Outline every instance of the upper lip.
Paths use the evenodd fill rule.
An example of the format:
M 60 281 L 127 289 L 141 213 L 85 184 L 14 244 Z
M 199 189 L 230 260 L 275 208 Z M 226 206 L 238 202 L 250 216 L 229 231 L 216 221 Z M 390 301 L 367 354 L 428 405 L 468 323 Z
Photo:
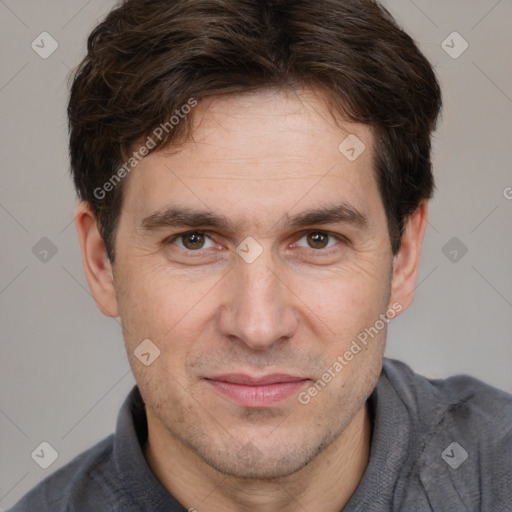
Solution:
M 273 374 L 256 377 L 244 374 L 224 374 L 206 378 L 209 380 L 221 381 L 234 384 L 258 386 L 273 384 L 295 382 L 302 381 L 307 379 L 303 377 L 286 374 Z

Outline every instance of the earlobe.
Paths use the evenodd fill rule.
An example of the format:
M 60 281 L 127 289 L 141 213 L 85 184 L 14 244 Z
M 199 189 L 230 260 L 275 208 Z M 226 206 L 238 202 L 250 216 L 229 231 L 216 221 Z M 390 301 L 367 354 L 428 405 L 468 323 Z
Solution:
M 415 211 L 408 217 L 401 242 L 401 248 L 394 257 L 393 262 L 393 274 L 392 279 L 390 304 L 398 302 L 403 306 L 402 312 L 409 307 L 414 297 L 419 267 L 421 250 L 426 229 L 428 213 L 428 201 L 423 201 Z
M 79 239 L 84 270 L 91 292 L 98 307 L 105 316 L 115 317 L 119 316 L 117 301 L 115 291 L 113 271 L 111 263 L 108 257 L 105 245 L 97 225 L 97 220 L 88 203 L 82 201 L 75 210 L 75 224 Z

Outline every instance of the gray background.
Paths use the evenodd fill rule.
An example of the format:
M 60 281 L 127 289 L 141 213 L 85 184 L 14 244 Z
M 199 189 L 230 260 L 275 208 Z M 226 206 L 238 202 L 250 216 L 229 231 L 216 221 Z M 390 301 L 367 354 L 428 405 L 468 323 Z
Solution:
M 67 75 L 84 54 L 86 36 L 114 3 L 97 0 L 0 0 L 1 74 L 0 78 L 1 160 L 0 224 L 2 235 L 0 270 L 1 357 L 0 362 L 0 508 L 8 508 L 27 490 L 78 453 L 113 431 L 118 408 L 134 381 L 125 355 L 120 325 L 97 310 L 84 277 L 73 219 L 76 198 L 68 174 L 66 117 Z M 385 4 L 435 65 L 443 89 L 445 106 L 442 121 L 434 139 L 434 162 L 438 191 L 432 201 L 415 302 L 410 309 L 391 324 L 386 356 L 404 360 L 416 371 L 433 378 L 465 372 L 512 393 L 510 332 L 512 328 L 512 199 L 511 145 L 512 113 L 511 33 L 512 4 L 511 0 L 388 0 Z M 30 455 L 43 440 L 49 442 L 60 455 L 48 470 L 40 469 Z M 43 60 L 30 46 L 46 30 L 60 45 L 52 55 Z M 455 30 L 470 44 L 464 54 L 452 59 L 441 44 Z M 46 236 L 57 249 L 56 255 L 40 253 L 47 246 L 34 246 Z M 460 40 L 449 38 L 446 43 L 457 53 L 462 48 Z

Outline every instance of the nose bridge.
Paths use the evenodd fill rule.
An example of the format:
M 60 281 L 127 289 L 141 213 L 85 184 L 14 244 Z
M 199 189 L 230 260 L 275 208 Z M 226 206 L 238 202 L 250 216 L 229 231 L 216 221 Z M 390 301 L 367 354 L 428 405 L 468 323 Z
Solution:
M 264 350 L 283 338 L 292 336 L 296 326 L 296 322 L 290 298 L 290 293 L 279 278 L 279 270 L 274 261 L 271 250 L 268 246 L 254 259 L 244 259 L 243 253 L 236 263 L 236 267 L 230 273 L 230 283 L 227 283 L 229 289 L 227 306 L 221 317 L 221 328 L 224 335 L 238 338 L 247 345 L 256 350 Z
M 277 273 L 272 262 L 266 261 L 271 258 L 265 258 L 261 255 L 260 261 L 256 261 L 250 264 L 244 263 L 239 264 L 240 269 L 239 278 L 244 288 L 244 293 L 247 292 L 247 299 L 256 306 L 260 304 L 264 306 L 274 306 L 273 309 L 276 309 L 278 296 L 278 286 L 280 282 L 276 276 Z

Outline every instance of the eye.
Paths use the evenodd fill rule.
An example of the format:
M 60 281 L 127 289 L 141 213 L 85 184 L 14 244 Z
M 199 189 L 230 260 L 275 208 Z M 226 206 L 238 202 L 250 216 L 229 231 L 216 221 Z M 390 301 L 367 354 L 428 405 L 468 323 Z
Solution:
M 196 251 L 210 248 L 215 246 L 214 242 L 213 242 L 209 236 L 202 232 L 196 231 L 189 231 L 191 232 L 182 233 L 173 237 L 166 242 L 169 243 L 175 243 L 181 248 L 188 251 Z M 208 241 L 211 245 L 205 245 Z
M 313 231 L 308 233 L 299 239 L 295 244 L 304 247 L 311 248 L 317 250 L 323 249 L 327 249 L 331 247 L 336 244 L 336 237 L 328 233 L 320 231 Z M 303 240 L 305 240 L 306 246 L 299 243 Z

